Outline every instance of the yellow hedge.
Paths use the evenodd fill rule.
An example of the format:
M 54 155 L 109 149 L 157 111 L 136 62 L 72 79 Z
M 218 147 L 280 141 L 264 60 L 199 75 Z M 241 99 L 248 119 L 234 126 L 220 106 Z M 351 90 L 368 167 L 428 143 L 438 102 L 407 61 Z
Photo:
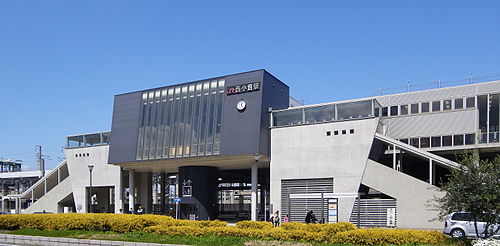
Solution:
M 394 244 L 418 244 L 416 243 L 435 244 L 446 242 L 446 237 L 443 233 L 435 231 L 407 230 L 409 229 L 386 229 L 375 228 L 371 229 L 360 229 L 352 231 L 347 231 L 338 233 L 328 241 L 332 243 L 345 243 L 356 244 L 371 245 Z
M 176 220 L 170 217 L 158 215 L 103 214 L 34 214 L 4 215 L 0 216 L 0 229 L 13 230 L 23 228 L 28 228 L 44 230 L 85 230 L 112 231 L 121 233 L 139 231 L 172 236 L 185 235 L 195 236 L 208 235 L 246 237 L 268 240 L 284 240 L 324 242 L 328 243 L 373 245 L 390 244 L 415 244 L 419 243 L 434 244 L 446 242 L 446 238 L 441 232 L 397 229 L 358 229 L 353 224 L 345 222 L 330 224 L 282 223 L 280 227 L 275 227 L 269 222 L 261 222 L 245 221 L 239 222 L 234 226 L 227 226 L 227 222 L 217 221 L 198 221 Z

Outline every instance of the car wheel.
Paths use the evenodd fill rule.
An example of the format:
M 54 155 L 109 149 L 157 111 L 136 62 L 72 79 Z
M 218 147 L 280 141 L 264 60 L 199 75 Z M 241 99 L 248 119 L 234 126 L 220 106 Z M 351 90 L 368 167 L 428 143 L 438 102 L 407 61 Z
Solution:
M 454 238 L 464 238 L 465 236 L 465 232 L 461 229 L 453 229 L 450 234 L 451 234 L 451 237 Z

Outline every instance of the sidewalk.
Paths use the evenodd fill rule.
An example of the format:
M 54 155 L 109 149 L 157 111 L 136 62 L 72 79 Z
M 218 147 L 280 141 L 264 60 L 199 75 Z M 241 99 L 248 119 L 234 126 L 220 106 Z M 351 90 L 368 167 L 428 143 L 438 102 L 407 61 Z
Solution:
M 60 246 L 84 245 L 88 246 L 93 245 L 118 246 L 178 246 L 185 246 L 183 245 L 165 244 L 149 243 L 131 242 L 117 241 L 99 240 L 77 239 L 70 238 L 52 237 L 33 236 L 29 236 L 6 234 L 0 234 L 0 244 L 19 245 L 32 245 L 55 246 Z

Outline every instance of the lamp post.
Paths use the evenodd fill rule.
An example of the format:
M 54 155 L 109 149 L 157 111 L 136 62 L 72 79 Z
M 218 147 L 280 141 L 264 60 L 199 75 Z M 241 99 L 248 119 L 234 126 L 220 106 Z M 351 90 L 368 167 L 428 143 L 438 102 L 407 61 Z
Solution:
M 88 165 L 89 173 L 90 177 L 90 181 L 89 198 L 89 207 L 88 212 L 93 212 L 91 211 L 92 209 L 92 171 L 94 167 L 94 165 Z
M 258 182 L 258 165 L 257 165 L 260 158 L 259 154 L 257 152 L 254 156 L 254 158 L 255 162 L 252 163 L 251 170 L 251 220 L 253 221 L 257 221 L 257 202 Z

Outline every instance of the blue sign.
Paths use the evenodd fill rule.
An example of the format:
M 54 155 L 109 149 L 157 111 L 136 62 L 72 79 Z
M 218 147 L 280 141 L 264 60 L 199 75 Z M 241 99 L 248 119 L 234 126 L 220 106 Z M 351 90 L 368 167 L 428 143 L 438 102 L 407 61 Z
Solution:
M 173 202 L 180 202 L 181 200 L 181 198 L 173 198 Z

